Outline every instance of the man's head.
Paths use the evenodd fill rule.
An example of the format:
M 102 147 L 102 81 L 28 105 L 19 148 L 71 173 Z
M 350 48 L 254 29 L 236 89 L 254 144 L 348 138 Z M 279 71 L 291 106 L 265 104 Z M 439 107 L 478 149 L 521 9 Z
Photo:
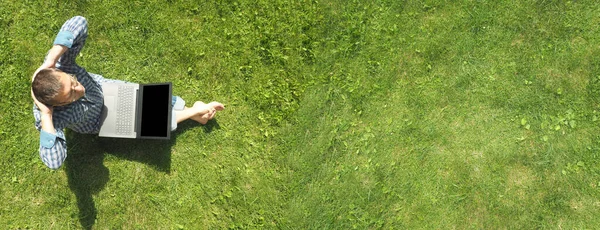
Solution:
M 85 93 L 85 88 L 79 83 L 75 77 L 57 69 L 51 68 L 47 68 L 41 70 L 36 73 L 32 82 L 32 91 L 37 100 L 42 103 L 49 106 L 61 106 L 69 104 L 81 98 Z

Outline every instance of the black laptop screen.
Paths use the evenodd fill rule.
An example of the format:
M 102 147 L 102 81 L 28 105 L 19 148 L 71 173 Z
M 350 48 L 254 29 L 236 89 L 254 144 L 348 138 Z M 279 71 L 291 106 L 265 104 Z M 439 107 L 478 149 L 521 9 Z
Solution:
M 170 85 L 168 84 L 160 85 L 144 85 L 142 92 L 143 96 L 142 102 L 140 132 L 140 137 L 153 137 L 160 138 L 169 136 L 170 122 L 169 116 L 171 104 L 171 100 Z

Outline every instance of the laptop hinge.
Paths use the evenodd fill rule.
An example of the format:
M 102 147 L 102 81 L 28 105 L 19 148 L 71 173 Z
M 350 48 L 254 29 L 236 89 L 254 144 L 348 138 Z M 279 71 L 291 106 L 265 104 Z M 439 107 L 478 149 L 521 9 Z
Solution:
M 136 120 L 135 118 L 134 132 L 136 132 L 136 138 L 139 138 L 141 133 L 141 121 L 142 117 L 141 116 L 142 112 L 141 111 L 142 107 L 141 105 L 143 101 L 142 102 L 143 99 L 141 97 L 142 93 L 141 92 L 143 89 L 141 85 L 140 84 L 139 89 L 136 90 L 136 115 L 135 113 Z

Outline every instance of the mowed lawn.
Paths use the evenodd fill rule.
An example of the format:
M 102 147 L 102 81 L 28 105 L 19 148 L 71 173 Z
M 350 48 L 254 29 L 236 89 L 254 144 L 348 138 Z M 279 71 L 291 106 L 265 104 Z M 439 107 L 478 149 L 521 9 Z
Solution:
M 600 5 L 593 1 L 538 0 L 534 1 L 383 1 L 329 0 L 320 1 L 248 0 L 208 1 L 2 1 L 0 7 L 0 227 L 10 229 L 226 229 L 593 229 L 600 225 Z M 223 102 L 227 108 L 206 126 L 185 121 L 168 141 L 110 139 L 67 131 L 68 159 L 60 170 L 47 169 L 38 157 L 39 133 L 33 125 L 32 103 L 29 92 L 31 74 L 39 66 L 63 22 L 76 14 L 88 18 L 89 38 L 77 62 L 91 72 L 105 77 L 142 83 L 172 81 L 174 93 L 192 104 L 195 100 Z

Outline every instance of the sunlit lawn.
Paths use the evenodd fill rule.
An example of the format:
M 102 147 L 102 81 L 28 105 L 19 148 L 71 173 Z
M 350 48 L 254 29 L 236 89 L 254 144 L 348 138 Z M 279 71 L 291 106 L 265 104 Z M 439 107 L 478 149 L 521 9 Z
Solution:
M 1 2 L 0 8 L 0 149 L 3 154 L 0 158 L 0 225 L 8 228 L 189 229 L 256 228 L 295 229 L 537 229 L 592 229 L 599 225 L 600 203 L 600 138 L 598 126 L 600 111 L 600 5 L 590 1 L 253 1 L 242 0 L 217 2 L 153 1 Z M 65 166 L 55 172 L 44 167 L 38 156 L 39 133 L 34 129 L 29 92 L 29 77 L 43 59 L 62 23 L 73 15 L 83 15 L 89 20 L 89 38 L 78 62 L 90 72 L 117 79 L 143 83 L 173 81 L 174 93 L 191 103 L 196 100 L 223 102 L 227 108 L 205 127 L 188 121 L 180 126 L 170 141 L 142 141 L 101 138 L 68 132 L 69 155 Z

